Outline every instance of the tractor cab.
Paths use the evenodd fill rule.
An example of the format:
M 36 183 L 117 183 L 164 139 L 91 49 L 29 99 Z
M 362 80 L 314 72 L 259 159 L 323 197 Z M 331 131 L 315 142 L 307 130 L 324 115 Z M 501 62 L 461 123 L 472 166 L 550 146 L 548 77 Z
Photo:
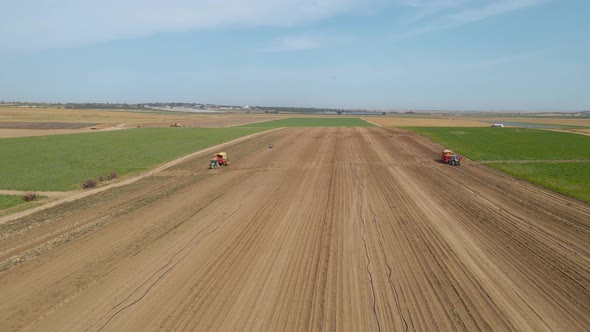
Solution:
M 442 151 L 441 158 L 441 162 L 444 163 L 454 166 L 460 166 L 461 162 L 462 156 L 455 154 L 453 154 L 453 151 L 446 149 Z

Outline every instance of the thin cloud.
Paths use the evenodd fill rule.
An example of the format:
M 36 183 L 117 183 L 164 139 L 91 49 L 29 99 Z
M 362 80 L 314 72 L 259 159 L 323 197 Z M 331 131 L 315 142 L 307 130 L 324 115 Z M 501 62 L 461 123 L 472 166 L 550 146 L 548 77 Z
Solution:
M 448 16 L 451 20 L 461 24 L 478 21 L 484 19 L 495 16 L 519 10 L 541 4 L 546 0 L 507 0 L 505 1 L 496 1 L 477 8 L 466 9 Z
M 286 36 L 276 40 L 272 41 L 269 46 L 258 49 L 259 52 L 268 53 L 288 52 L 297 51 L 303 51 L 315 49 L 321 46 L 321 42 L 320 38 L 316 36 L 306 35 L 298 35 L 296 36 Z
M 438 16 L 442 13 L 462 8 L 472 0 L 442 0 L 438 1 L 426 0 L 404 0 L 401 4 L 413 9 L 413 13 L 409 17 L 405 19 L 405 23 L 412 24 L 434 17 Z
M 439 1 L 425 0 L 405 0 L 404 5 L 415 8 L 416 12 L 408 21 L 409 26 L 407 30 L 398 35 L 396 39 L 403 39 L 423 34 L 441 30 L 449 29 L 472 23 L 493 17 L 536 6 L 550 0 L 499 0 L 495 1 L 485 0 L 443 0 Z
M 466 69 L 495 67 L 517 62 L 529 62 L 533 59 L 538 59 L 546 55 L 550 52 L 543 50 L 532 50 L 514 54 L 510 54 L 500 55 L 494 58 L 483 59 L 481 60 L 465 64 L 458 64 L 458 66 L 461 66 Z
M 383 0 L 223 0 L 216 1 L 206 0 L 171 0 L 167 1 L 149 0 L 80 0 L 76 1 L 66 0 L 43 1 L 29 0 L 9 1 L 2 5 L 3 18 L 0 22 L 0 51 L 14 51 L 74 46 L 114 40 L 149 36 L 161 32 L 173 32 L 200 29 L 223 29 L 256 27 L 299 26 L 364 8 L 369 8 Z
M 333 0 L 170 0 L 166 1 L 156 0 L 55 0 L 51 1 L 21 0 L 17 1 L 7 1 L 1 5 L 3 17 L 0 21 L 0 53 L 28 50 L 69 47 L 124 39 L 145 37 L 164 32 L 219 29 L 240 29 L 256 27 L 299 27 L 340 15 L 378 8 L 395 7 L 409 8 L 414 15 L 406 22 L 406 31 L 401 33 L 401 38 L 454 27 L 536 5 L 549 0 Z M 289 40 L 269 47 L 279 50 L 300 50 L 318 47 L 317 41 L 301 39 Z

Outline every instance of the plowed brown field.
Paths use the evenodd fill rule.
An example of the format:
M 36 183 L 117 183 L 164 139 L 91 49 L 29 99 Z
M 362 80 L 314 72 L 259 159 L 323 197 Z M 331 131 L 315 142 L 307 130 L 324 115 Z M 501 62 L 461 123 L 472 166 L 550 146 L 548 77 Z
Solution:
M 220 331 L 245 330 L 456 331 L 462 330 L 585 331 L 590 324 L 590 206 L 498 173 L 480 164 L 466 162 L 459 168 L 434 162 L 440 147 L 409 132 L 379 128 L 295 128 L 280 130 L 240 142 L 227 149 L 233 162 L 230 167 L 207 172 L 207 156 L 191 159 L 145 179 L 0 225 L 0 324 L 2 330 L 73 331 L 215 330 Z

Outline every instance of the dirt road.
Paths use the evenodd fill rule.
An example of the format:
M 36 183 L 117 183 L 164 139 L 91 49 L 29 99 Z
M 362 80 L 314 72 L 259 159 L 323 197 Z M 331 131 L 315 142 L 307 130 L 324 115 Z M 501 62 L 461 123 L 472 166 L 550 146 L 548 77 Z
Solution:
M 0 324 L 5 330 L 68 331 L 191 330 L 299 330 L 404 331 L 462 330 L 583 331 L 590 325 L 590 206 L 511 178 L 474 162 L 456 168 L 434 162 L 440 148 L 415 134 L 378 128 L 296 128 L 277 131 L 241 142 L 228 149 L 232 166 L 207 172 L 207 156 L 191 159 L 145 179 L 0 225 Z

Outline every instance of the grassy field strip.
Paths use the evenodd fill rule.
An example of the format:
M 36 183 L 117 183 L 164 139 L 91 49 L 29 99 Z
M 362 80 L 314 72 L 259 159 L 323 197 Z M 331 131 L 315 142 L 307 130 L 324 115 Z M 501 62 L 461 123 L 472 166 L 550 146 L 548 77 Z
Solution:
M 446 128 L 418 127 L 406 128 L 429 138 L 460 154 L 464 155 L 473 160 L 483 161 L 490 160 L 590 160 L 590 137 L 569 133 L 533 129 L 515 128 L 464 128 L 460 127 Z
M 0 217 L 6 215 L 26 209 L 47 203 L 48 200 L 66 197 L 71 194 L 67 192 L 39 192 L 37 191 L 33 192 L 36 196 L 35 200 L 26 201 L 24 198 L 26 191 L 0 190 Z M 17 206 L 20 207 L 16 210 L 13 208 Z
M 0 210 L 6 209 L 18 205 L 28 203 L 19 195 L 10 195 L 0 194 Z
M 590 203 L 590 136 L 543 130 L 515 128 L 456 128 L 413 127 L 408 129 L 423 135 L 464 156 L 498 170 L 561 193 Z
M 0 218 L 0 224 L 29 215 L 36 212 L 67 202 L 74 201 L 109 189 L 127 185 L 149 176 L 157 173 L 191 158 L 199 156 L 206 153 L 210 153 L 226 147 L 227 146 L 233 144 L 261 135 L 279 130 L 284 128 L 276 128 L 266 131 L 255 133 L 213 146 L 211 146 L 174 160 L 140 175 L 118 182 L 106 186 L 83 191 L 76 191 L 71 195 L 31 209 Z
M 540 162 L 518 163 L 520 162 L 487 163 L 486 165 L 509 174 L 518 178 L 524 179 L 530 182 L 579 199 L 590 203 L 590 163 L 586 162 L 560 162 Z
M 65 195 L 66 192 L 60 191 L 35 191 L 35 193 L 46 196 L 61 196 Z M 28 191 L 16 190 L 12 190 L 0 189 L 0 194 L 7 195 L 21 195 Z
M 12 138 L 0 139 L 0 175 L 0 189 L 31 191 L 67 191 L 79 188 L 84 181 L 115 173 L 120 177 L 136 174 L 195 151 L 226 142 L 244 136 L 270 129 L 266 128 L 133 128 L 135 129 L 91 133 Z
M 360 118 L 288 118 L 286 119 L 274 120 L 265 122 L 261 122 L 239 126 L 239 127 L 254 128 L 266 128 L 289 127 L 371 127 L 375 125 Z
M 42 204 L 48 196 L 38 193 L 37 199 L 33 200 L 27 201 L 23 198 L 23 194 L 12 194 L 0 193 L 0 217 L 28 209 L 36 207 Z

